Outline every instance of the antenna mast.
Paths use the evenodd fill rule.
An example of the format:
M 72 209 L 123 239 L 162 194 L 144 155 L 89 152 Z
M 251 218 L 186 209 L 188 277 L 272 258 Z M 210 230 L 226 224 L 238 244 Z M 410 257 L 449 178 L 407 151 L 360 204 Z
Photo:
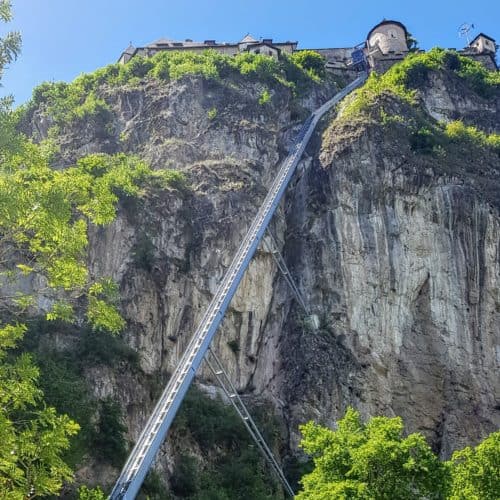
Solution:
M 458 31 L 459 36 L 461 37 L 465 37 L 467 40 L 467 45 L 471 44 L 470 43 L 470 39 L 469 34 L 474 28 L 474 24 L 464 23 L 463 24 L 459 26 Z

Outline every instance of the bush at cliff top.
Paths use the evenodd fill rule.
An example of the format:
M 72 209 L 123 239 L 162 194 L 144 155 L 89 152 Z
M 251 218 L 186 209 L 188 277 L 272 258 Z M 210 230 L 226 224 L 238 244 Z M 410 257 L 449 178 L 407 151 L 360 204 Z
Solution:
M 372 72 L 364 86 L 355 92 L 353 98 L 345 107 L 343 111 L 343 117 L 351 117 L 367 111 L 375 102 L 378 96 L 385 92 L 394 94 L 404 101 L 410 104 L 416 104 L 416 89 L 426 83 L 429 71 L 450 70 L 458 76 L 477 93 L 483 97 L 489 97 L 500 90 L 500 73 L 496 71 L 488 71 L 482 64 L 469 58 L 462 56 L 455 51 L 449 51 L 438 48 L 434 48 L 426 53 L 411 53 L 405 59 L 391 67 L 387 72 L 381 75 Z
M 326 61 L 324 57 L 317 52 L 312 50 L 300 50 L 302 51 L 295 52 L 289 57 L 290 61 L 304 70 L 313 78 L 317 78 L 322 79 L 326 74 L 326 69 L 325 65 Z
M 82 74 L 71 83 L 58 82 L 54 83 L 45 82 L 34 89 L 32 100 L 29 106 L 45 108 L 57 125 L 63 125 L 75 119 L 90 116 L 105 119 L 109 113 L 109 109 L 105 102 L 96 96 L 98 88 L 105 84 L 113 86 L 124 85 L 137 85 L 144 77 L 168 81 L 177 79 L 185 75 L 200 75 L 208 79 L 219 80 L 230 78 L 243 78 L 264 83 L 271 86 L 281 84 L 289 87 L 296 91 L 302 91 L 313 82 L 321 80 L 325 75 L 325 59 L 312 51 L 302 51 L 288 57 L 284 54 L 280 60 L 262 54 L 244 53 L 233 56 L 224 55 L 212 50 L 208 50 L 202 53 L 183 51 L 161 52 L 150 58 L 135 56 L 126 64 L 112 64 L 88 74 Z

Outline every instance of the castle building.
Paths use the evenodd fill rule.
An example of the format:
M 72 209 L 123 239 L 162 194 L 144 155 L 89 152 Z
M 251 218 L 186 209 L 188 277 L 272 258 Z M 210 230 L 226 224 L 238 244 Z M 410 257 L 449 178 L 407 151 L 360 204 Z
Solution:
M 494 39 L 482 33 L 480 33 L 470 42 L 469 47 L 475 50 L 479 53 L 496 53 L 496 44 Z
M 379 73 L 385 72 L 393 65 L 406 57 L 409 52 L 408 41 L 409 36 L 406 27 L 398 21 L 384 19 L 370 30 L 364 42 L 354 47 L 334 48 L 310 48 L 325 57 L 327 70 L 334 74 L 350 79 L 354 77 L 361 68 L 368 68 Z M 136 55 L 150 57 L 161 51 L 190 51 L 200 53 L 208 49 L 215 50 L 220 53 L 231 56 L 246 52 L 266 55 L 278 59 L 283 54 L 291 54 L 297 51 L 297 42 L 288 41 L 282 42 L 275 42 L 271 39 L 265 39 L 257 40 L 248 33 L 242 40 L 236 43 L 217 42 L 213 40 L 198 42 L 189 39 L 178 41 L 162 38 L 143 47 L 134 47 L 130 45 L 121 55 L 118 62 L 124 64 Z M 464 49 L 457 51 L 463 55 L 478 61 L 490 70 L 498 70 L 496 59 L 497 46 L 494 39 L 480 32 Z M 360 65 L 360 55 L 362 60 Z
M 405 54 L 408 50 L 407 43 L 408 33 L 405 26 L 398 21 L 384 20 L 371 29 L 367 36 L 366 45 L 369 54 L 376 52 L 385 55 L 392 53 L 398 53 Z
M 274 42 L 273 39 L 266 39 L 258 40 L 247 34 L 239 43 L 233 43 L 217 42 L 214 40 L 207 40 L 199 42 L 187 39 L 183 41 L 176 41 L 169 39 L 162 38 L 151 43 L 143 47 L 134 47 L 131 45 L 123 52 L 118 60 L 119 63 L 125 64 L 133 57 L 137 55 L 146 57 L 150 57 L 161 51 L 188 51 L 200 53 L 206 50 L 211 49 L 223 54 L 233 56 L 240 53 L 249 52 L 258 53 L 270 56 L 277 59 L 281 53 L 293 53 L 297 47 L 297 42 L 288 41 L 284 42 Z
M 390 20 L 384 20 L 371 29 L 367 36 L 365 44 L 365 54 L 369 67 L 380 73 L 384 72 L 394 64 L 405 57 L 409 51 L 407 43 L 408 33 L 406 28 L 401 22 Z
M 494 70 L 499 70 L 496 61 L 496 54 L 497 48 L 496 41 L 492 38 L 482 33 L 480 33 L 471 41 L 467 47 L 460 51 L 461 54 L 474 59 L 482 63 L 487 69 Z

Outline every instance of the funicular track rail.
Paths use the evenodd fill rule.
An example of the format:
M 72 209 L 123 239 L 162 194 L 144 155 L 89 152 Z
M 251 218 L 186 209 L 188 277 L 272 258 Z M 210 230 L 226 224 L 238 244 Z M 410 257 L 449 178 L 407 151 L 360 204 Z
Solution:
M 130 500 L 135 498 L 176 414 L 183 399 L 209 347 L 210 343 L 241 280 L 291 179 L 315 128 L 321 117 L 343 98 L 366 80 L 366 74 L 362 73 L 359 77 L 319 108 L 305 121 L 296 138 L 288 157 L 283 162 L 273 183 L 215 294 L 166 387 L 155 407 L 125 465 L 110 495 L 111 500 Z

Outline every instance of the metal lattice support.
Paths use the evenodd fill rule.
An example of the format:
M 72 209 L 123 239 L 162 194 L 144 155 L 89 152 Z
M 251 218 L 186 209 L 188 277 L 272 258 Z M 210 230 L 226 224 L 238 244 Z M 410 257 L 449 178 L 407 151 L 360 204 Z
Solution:
M 255 443 L 268 462 L 282 484 L 286 492 L 293 498 L 294 493 L 283 472 L 280 466 L 266 442 L 229 377 L 215 353 L 209 348 L 205 361 L 216 378 L 223 391 L 245 425 Z
M 307 305 L 302 294 L 296 284 L 289 270 L 283 257 L 278 249 L 279 248 L 275 238 L 269 229 L 267 232 L 270 237 L 272 244 L 269 244 L 266 239 L 263 239 L 263 244 L 271 254 L 276 263 L 278 268 L 281 272 L 285 280 L 291 289 L 305 313 L 309 316 L 310 314 L 310 309 Z

